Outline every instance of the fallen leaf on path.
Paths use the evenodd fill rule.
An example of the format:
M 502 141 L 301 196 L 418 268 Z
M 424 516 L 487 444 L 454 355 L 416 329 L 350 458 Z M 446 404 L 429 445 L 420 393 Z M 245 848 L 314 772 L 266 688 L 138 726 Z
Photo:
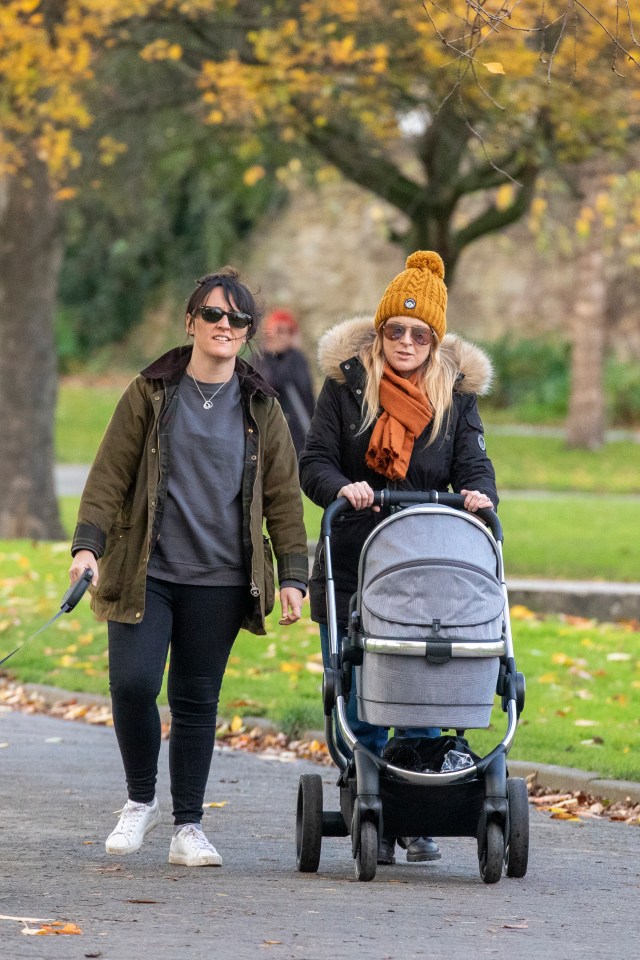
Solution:
M 73 923 L 68 923 L 60 921 L 55 921 L 51 923 L 46 923 L 37 929 L 27 927 L 23 928 L 22 933 L 26 935 L 78 935 L 82 934 L 82 929 L 77 925 Z
M 567 793 L 545 794 L 540 794 L 542 795 L 530 797 L 530 802 L 535 805 L 552 805 L 561 801 L 565 801 L 571 799 L 572 795 Z
M 203 808 L 222 808 L 229 802 L 225 800 L 226 801 L 211 802 L 207 802 L 203 803 Z

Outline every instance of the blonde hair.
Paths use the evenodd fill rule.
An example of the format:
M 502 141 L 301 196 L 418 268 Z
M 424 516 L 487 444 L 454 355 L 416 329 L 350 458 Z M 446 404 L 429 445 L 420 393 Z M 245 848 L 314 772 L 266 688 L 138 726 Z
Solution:
M 438 436 L 446 417 L 448 422 L 448 416 L 453 400 L 453 390 L 458 374 L 458 367 L 449 351 L 441 352 L 439 339 L 431 327 L 432 345 L 427 359 L 422 368 L 417 385 L 428 397 L 434 411 L 431 434 L 427 446 L 433 443 Z M 384 370 L 385 360 L 380 329 L 371 344 L 364 347 L 361 352 L 361 359 L 367 373 L 363 402 L 365 416 L 359 433 L 363 433 L 377 420 L 380 405 L 379 398 L 380 384 Z

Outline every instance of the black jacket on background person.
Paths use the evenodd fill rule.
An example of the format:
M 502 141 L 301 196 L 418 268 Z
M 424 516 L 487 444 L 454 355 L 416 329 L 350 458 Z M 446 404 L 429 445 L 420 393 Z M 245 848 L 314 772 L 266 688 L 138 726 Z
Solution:
M 314 394 L 307 360 L 302 352 L 294 348 L 289 348 L 281 353 L 267 352 L 250 361 L 277 393 L 279 402 L 288 424 L 296 451 L 299 454 L 303 447 L 315 405 Z
M 494 469 L 486 452 L 483 426 L 477 407 L 476 394 L 488 391 L 492 373 L 490 361 L 481 349 L 451 334 L 446 335 L 440 349 L 451 352 L 460 371 L 453 394 L 453 402 L 439 436 L 428 447 L 431 425 L 416 439 L 406 478 L 393 483 L 367 467 L 364 460 L 374 426 L 361 433 L 365 371 L 358 354 L 376 335 L 370 318 L 346 321 L 329 330 L 319 342 L 319 366 L 326 376 L 299 462 L 301 485 L 304 493 L 315 503 L 326 509 L 344 485 L 358 481 L 367 481 L 374 490 L 386 488 L 417 490 L 459 491 L 463 489 L 477 489 L 489 496 L 496 508 L 498 501 Z M 370 510 L 344 512 L 332 527 L 332 555 L 338 622 L 347 622 L 349 600 L 357 587 L 358 559 L 365 539 L 382 516 Z M 310 585 L 311 615 L 315 621 L 326 622 L 324 559 L 322 545 L 319 540 Z

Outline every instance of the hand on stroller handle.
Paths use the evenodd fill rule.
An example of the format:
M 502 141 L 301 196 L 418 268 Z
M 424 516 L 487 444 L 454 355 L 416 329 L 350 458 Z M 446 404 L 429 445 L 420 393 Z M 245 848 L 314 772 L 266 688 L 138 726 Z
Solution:
M 430 503 L 444 506 L 463 511 L 466 498 L 464 494 L 445 493 L 434 490 L 428 491 L 390 490 L 384 489 L 375 492 L 372 506 L 378 507 L 395 506 L 405 506 Z M 338 497 L 325 511 L 322 522 L 322 537 L 330 536 L 331 524 L 336 516 L 354 509 L 346 497 Z M 490 529 L 495 539 L 502 542 L 503 536 L 501 525 L 496 513 L 492 508 L 480 508 L 475 513 Z

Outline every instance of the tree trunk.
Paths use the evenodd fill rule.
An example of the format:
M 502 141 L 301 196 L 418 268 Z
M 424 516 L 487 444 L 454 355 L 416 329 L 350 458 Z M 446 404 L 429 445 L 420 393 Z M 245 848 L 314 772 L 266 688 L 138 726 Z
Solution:
M 0 538 L 64 539 L 54 487 L 54 420 L 57 386 L 57 374 L 54 338 L 54 315 L 57 279 L 61 261 L 62 245 L 57 214 L 57 206 L 44 164 L 32 156 L 18 174 L 0 181 L 0 451 Z
M 606 299 L 605 258 L 600 215 L 595 212 L 589 236 L 582 244 L 576 260 L 577 269 L 573 312 L 570 323 L 571 339 L 571 375 L 569 408 L 566 426 L 566 441 L 569 446 L 585 449 L 597 449 L 604 443 L 605 433 L 604 365 L 606 338 Z M 584 171 L 582 177 L 584 205 L 595 211 L 595 200 L 600 184 L 598 174 L 591 168 Z

